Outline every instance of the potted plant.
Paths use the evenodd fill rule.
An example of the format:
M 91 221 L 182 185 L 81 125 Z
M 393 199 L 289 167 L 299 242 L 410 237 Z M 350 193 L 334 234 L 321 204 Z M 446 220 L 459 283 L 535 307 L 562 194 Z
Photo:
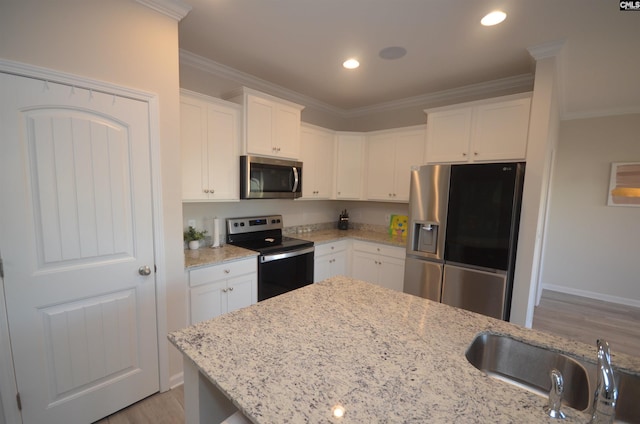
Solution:
M 208 232 L 205 230 L 201 231 L 197 231 L 193 226 L 189 226 L 188 230 L 184 232 L 184 241 L 188 243 L 189 249 L 194 250 L 200 248 L 200 240 L 204 239 L 205 235 Z

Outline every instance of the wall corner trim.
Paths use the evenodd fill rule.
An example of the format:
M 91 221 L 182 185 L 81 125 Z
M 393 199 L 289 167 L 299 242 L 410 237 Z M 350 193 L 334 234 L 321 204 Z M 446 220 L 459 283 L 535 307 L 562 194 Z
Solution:
M 181 20 L 191 11 L 192 7 L 182 0 L 134 0 L 137 2 L 154 10 L 172 18 L 177 21 Z

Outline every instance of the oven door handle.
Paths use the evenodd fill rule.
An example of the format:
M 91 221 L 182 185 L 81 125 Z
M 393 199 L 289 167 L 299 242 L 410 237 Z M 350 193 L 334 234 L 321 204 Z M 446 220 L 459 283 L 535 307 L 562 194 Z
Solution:
M 260 263 L 264 263 L 279 260 L 285 259 L 314 252 L 315 249 L 313 245 L 312 247 L 307 248 L 299 250 L 294 250 L 281 253 L 277 253 L 268 255 L 260 255 Z

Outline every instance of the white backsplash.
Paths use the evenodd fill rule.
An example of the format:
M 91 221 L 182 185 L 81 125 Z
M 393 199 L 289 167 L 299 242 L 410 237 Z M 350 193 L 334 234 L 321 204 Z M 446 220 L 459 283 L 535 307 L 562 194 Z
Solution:
M 211 224 L 211 220 L 215 217 L 220 218 L 220 237 L 223 242 L 226 236 L 226 218 L 234 217 L 255 216 L 269 214 L 282 214 L 285 228 L 295 228 L 302 227 L 313 230 L 327 227 L 338 220 L 341 210 L 347 209 L 351 223 L 378 226 L 388 226 L 390 215 L 395 214 L 404 215 L 408 214 L 408 204 L 402 203 L 368 202 L 369 201 L 300 200 L 264 199 L 262 200 L 244 200 L 237 202 L 223 202 L 183 203 L 183 227 L 187 229 L 189 220 L 194 220 L 198 229 L 207 229 L 209 238 L 213 233 L 213 228 L 208 228 Z

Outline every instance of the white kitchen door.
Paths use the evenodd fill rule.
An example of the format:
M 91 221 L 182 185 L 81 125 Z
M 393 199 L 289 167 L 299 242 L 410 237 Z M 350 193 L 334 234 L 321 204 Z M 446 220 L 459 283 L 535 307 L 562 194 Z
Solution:
M 17 386 L 22 404 L 22 417 L 25 424 L 90 423 L 158 391 L 159 382 L 153 242 L 149 123 L 149 106 L 146 102 L 61 84 L 0 73 L 0 247 L 3 257 L 6 306 Z

